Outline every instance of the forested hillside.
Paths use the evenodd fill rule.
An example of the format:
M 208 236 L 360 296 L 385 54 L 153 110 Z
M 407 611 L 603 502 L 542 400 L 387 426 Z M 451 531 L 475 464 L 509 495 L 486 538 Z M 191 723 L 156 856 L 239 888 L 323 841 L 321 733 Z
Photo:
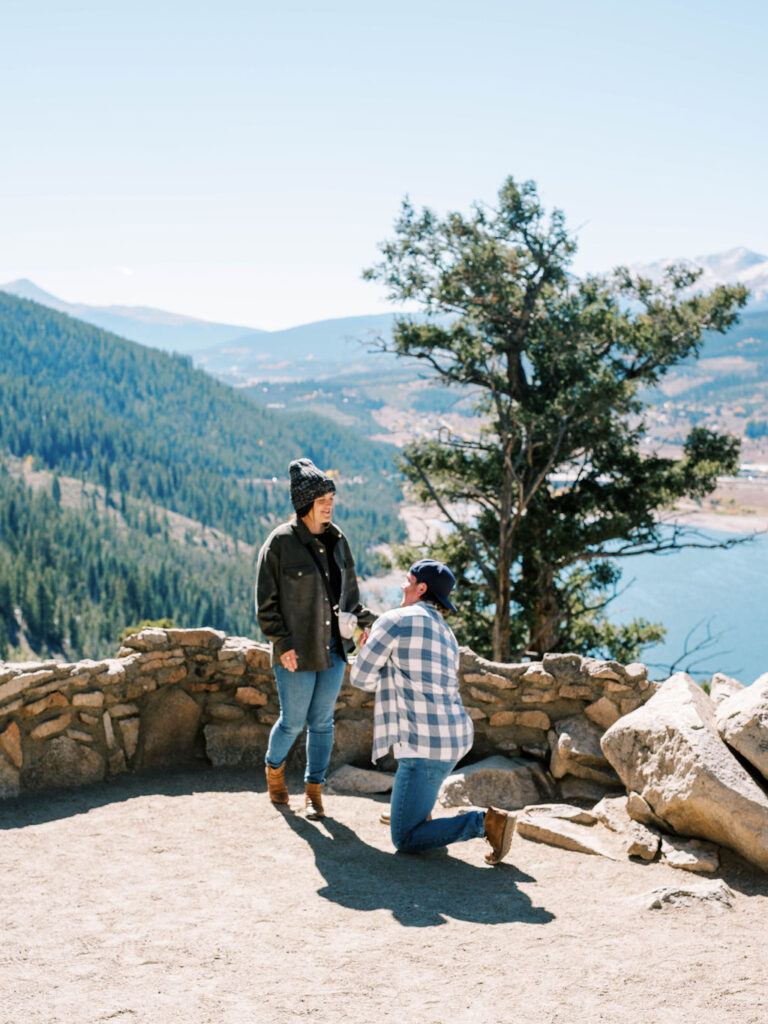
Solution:
M 209 625 L 237 635 L 255 635 L 253 608 L 253 578 L 255 558 L 249 549 L 222 553 L 172 541 L 163 515 L 132 501 L 123 503 L 123 512 L 105 508 L 94 500 L 85 512 L 61 507 L 57 480 L 50 492 L 35 493 L 0 464 L 0 660 L 7 659 L 11 650 L 22 654 L 27 646 L 40 656 L 63 654 L 71 658 L 114 655 L 121 630 L 144 620 L 172 619 L 177 625 Z
M 306 454 L 320 466 L 339 474 L 338 520 L 348 534 L 362 575 L 375 570 L 374 545 L 403 536 L 397 513 L 400 490 L 391 447 L 361 439 L 357 433 L 312 414 L 267 410 L 192 367 L 190 360 L 147 349 L 33 303 L 0 293 L 0 450 L 65 476 L 100 485 L 108 507 L 120 512 L 120 517 L 59 507 L 53 496 L 34 495 L 4 472 L 0 480 L 0 617 L 10 641 L 18 625 L 13 609 L 19 607 L 41 649 L 52 650 L 64 644 L 74 652 L 96 654 L 115 649 L 117 630 L 139 618 L 172 616 L 178 625 L 207 624 L 234 631 L 253 631 L 251 605 L 252 559 L 218 555 L 166 539 L 159 507 L 178 512 L 250 545 L 259 545 L 273 524 L 288 516 L 287 466 L 290 459 Z M 98 650 L 84 648 L 99 637 Z

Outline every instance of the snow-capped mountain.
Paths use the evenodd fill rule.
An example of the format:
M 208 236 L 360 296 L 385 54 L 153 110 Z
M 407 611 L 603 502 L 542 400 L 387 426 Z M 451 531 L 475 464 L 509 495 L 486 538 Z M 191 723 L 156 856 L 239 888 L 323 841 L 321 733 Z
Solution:
M 751 291 L 748 307 L 751 311 L 768 309 L 768 257 L 754 252 L 744 247 L 739 247 L 725 252 L 688 258 L 667 258 L 648 264 L 636 264 L 629 267 L 632 271 L 655 280 L 660 279 L 666 267 L 675 264 L 702 270 L 702 274 L 695 286 L 695 290 L 706 291 L 720 284 L 743 284 Z

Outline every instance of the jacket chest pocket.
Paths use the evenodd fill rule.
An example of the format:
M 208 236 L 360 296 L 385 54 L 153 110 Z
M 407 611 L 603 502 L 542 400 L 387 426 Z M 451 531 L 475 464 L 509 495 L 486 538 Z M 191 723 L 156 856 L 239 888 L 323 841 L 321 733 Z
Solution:
M 313 577 L 316 573 L 316 568 L 312 565 L 306 564 L 284 565 L 281 575 L 284 581 L 287 585 L 301 586 L 302 584 L 311 586 L 313 581 Z

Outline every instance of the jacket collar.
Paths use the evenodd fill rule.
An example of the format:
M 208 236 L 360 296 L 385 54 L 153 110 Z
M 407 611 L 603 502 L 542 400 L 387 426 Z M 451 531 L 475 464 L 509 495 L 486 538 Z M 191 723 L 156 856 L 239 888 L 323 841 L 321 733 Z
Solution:
M 314 541 L 315 537 L 302 521 L 296 517 L 294 525 L 294 529 L 298 537 L 304 545 L 309 545 Z M 342 535 L 340 529 L 332 522 L 325 532 L 333 534 L 338 540 Z

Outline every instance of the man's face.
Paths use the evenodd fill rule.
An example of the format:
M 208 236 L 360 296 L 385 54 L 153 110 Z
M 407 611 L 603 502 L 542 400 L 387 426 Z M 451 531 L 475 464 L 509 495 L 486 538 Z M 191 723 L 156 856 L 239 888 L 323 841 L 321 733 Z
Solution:
M 418 582 L 413 574 L 409 573 L 404 581 L 402 585 L 403 596 L 401 602 L 401 607 L 411 605 L 419 601 L 427 589 L 426 584 Z

